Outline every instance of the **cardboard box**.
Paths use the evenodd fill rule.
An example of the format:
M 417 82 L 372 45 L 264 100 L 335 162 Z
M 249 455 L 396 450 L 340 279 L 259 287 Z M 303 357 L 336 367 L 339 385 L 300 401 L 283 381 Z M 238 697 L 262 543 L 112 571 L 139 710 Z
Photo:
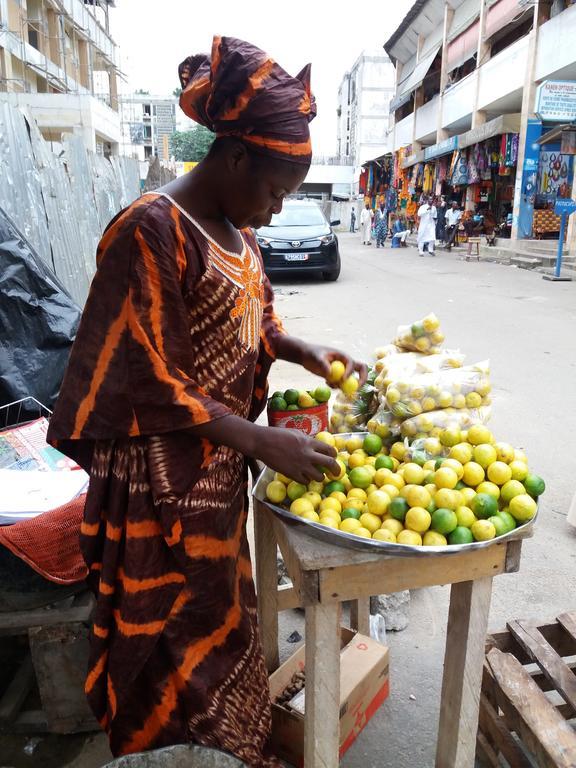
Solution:
M 389 694 L 389 659 L 388 648 L 370 638 L 343 627 L 341 633 L 340 720 L 340 758 L 347 751 L 367 723 Z M 304 743 L 304 715 L 273 703 L 289 683 L 294 673 L 305 669 L 305 646 L 301 646 L 292 656 L 271 675 L 269 680 L 272 703 L 272 747 L 277 756 L 298 768 L 303 767 Z

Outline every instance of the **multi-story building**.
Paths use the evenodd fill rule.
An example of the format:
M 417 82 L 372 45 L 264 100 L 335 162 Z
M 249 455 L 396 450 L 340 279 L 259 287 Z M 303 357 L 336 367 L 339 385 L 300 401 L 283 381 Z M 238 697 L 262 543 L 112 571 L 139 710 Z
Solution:
M 122 153 L 135 157 L 142 161 L 156 156 L 162 161 L 168 161 L 170 157 L 169 144 L 169 138 L 176 130 L 176 121 L 177 99 L 173 97 L 154 96 L 142 93 L 138 93 L 120 97 L 122 135 Z
M 389 125 L 389 104 L 394 94 L 394 67 L 388 55 L 380 51 L 364 51 L 356 61 L 350 71 L 344 75 L 338 93 L 337 152 L 341 163 L 349 163 L 356 166 L 360 166 L 369 159 L 382 155 L 387 151 L 387 137 Z
M 433 184 L 429 191 L 453 194 L 470 210 L 478 204 L 491 207 L 499 219 L 512 213 L 512 239 L 531 237 L 539 222 L 550 221 L 556 196 L 574 196 L 572 162 L 567 138 L 560 135 L 576 121 L 576 7 L 571 0 L 417 0 L 397 30 L 383 46 L 396 66 L 396 91 L 390 109 L 394 117 L 392 149 L 401 152 L 400 165 L 409 189 L 402 192 L 415 198 L 420 186 Z
M 114 5 L 113 0 L 0 0 L 0 99 L 30 110 L 45 138 L 53 142 L 60 142 L 63 132 L 81 132 L 88 149 L 106 154 L 117 154 L 120 137 L 120 121 L 118 111 L 117 80 L 118 50 L 109 32 L 109 7 Z

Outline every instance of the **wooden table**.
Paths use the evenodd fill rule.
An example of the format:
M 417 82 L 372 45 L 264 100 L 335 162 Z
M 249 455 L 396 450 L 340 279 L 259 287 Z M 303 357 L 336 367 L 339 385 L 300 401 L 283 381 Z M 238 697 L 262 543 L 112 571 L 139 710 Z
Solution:
M 305 768 L 335 768 L 339 761 L 339 722 L 340 606 L 343 601 L 352 601 L 352 625 L 361 632 L 369 634 L 369 596 L 429 586 L 451 584 L 445 658 L 450 660 L 444 669 L 436 761 L 436 768 L 473 768 L 474 760 L 484 653 L 493 577 L 519 570 L 522 539 L 532 534 L 530 530 L 523 530 L 515 537 L 482 549 L 431 557 L 390 557 L 328 544 L 308 536 L 301 528 L 287 525 L 274 516 L 265 504 L 254 499 L 258 608 L 261 637 L 268 671 L 272 673 L 279 665 L 278 636 L 278 612 L 300 606 L 305 609 L 306 634 Z M 277 588 L 277 544 L 281 550 L 293 587 Z

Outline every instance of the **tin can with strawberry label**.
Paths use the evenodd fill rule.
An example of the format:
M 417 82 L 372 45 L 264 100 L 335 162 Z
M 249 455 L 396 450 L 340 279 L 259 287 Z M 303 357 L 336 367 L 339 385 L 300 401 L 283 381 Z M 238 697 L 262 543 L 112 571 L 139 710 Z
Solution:
M 311 436 L 328 429 L 328 403 L 323 403 L 312 407 L 304 409 L 289 411 L 267 410 L 269 426 L 297 429 Z

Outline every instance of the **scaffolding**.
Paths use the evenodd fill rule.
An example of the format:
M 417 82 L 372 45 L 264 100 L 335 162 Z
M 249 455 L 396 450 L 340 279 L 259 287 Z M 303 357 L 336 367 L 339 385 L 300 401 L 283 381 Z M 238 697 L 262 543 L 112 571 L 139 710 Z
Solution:
M 0 28 L 0 48 L 5 47 L 8 52 L 14 53 L 14 46 L 2 46 L 2 35 L 11 35 L 16 38 L 18 50 L 17 57 L 22 67 L 22 77 L 7 77 L 0 72 L 0 84 L 5 82 L 7 91 L 9 82 L 18 83 L 20 92 L 31 92 L 26 76 L 26 69 L 34 71 L 44 79 L 47 89 L 62 93 L 80 93 L 84 90 L 94 96 L 94 71 L 105 72 L 110 83 L 108 104 L 115 109 L 116 95 L 110 81 L 119 74 L 115 58 L 116 47 L 109 35 L 109 24 L 108 9 L 114 2 L 107 0 L 84 0 L 82 16 L 88 14 L 92 21 L 108 40 L 111 56 L 104 48 L 103 44 L 92 37 L 86 23 L 82 24 L 69 9 L 72 5 L 69 0 L 39 0 L 37 11 L 39 15 L 31 17 L 19 13 L 19 29 L 13 30 Z M 94 12 L 88 6 L 101 9 L 104 13 L 105 27 L 101 24 Z M 53 13 L 56 20 L 56 34 L 49 27 L 48 12 Z M 89 47 L 83 58 L 79 53 L 81 43 Z M 30 47 L 38 52 L 39 56 L 30 57 L 29 53 Z M 70 70 L 77 76 L 72 77 Z

